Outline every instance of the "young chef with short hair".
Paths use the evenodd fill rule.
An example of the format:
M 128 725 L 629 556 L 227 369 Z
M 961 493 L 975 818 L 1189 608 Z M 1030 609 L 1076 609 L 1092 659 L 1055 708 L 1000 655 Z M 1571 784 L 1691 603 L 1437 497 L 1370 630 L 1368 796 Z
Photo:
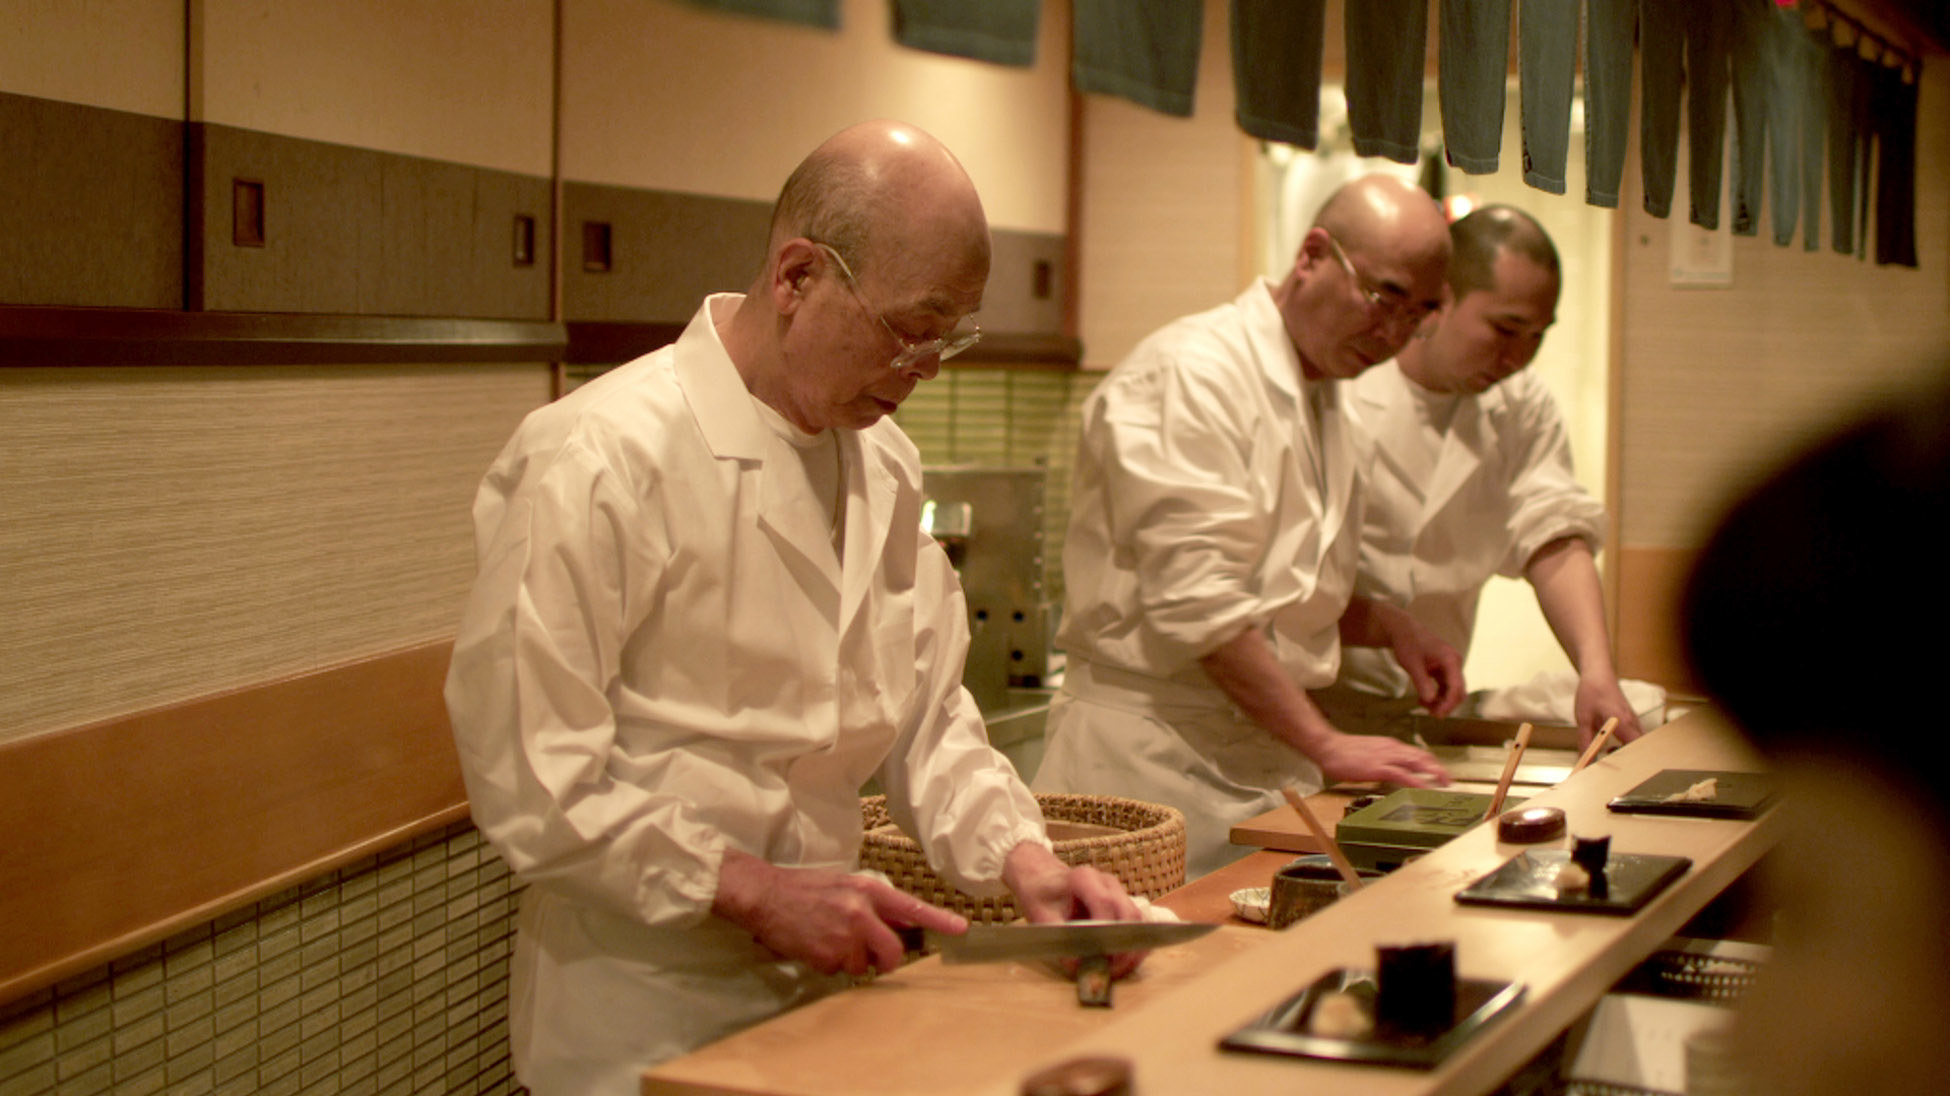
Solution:
M 1406 609 L 1459 652 L 1468 652 L 1481 591 L 1495 573 L 1529 580 L 1547 620 L 1579 675 L 1572 708 L 1586 742 L 1612 716 L 1621 742 L 1638 738 L 1641 726 L 1613 667 L 1594 552 L 1602 536 L 1603 508 L 1574 478 L 1567 432 L 1556 403 L 1529 366 L 1555 318 L 1562 275 L 1556 250 L 1541 225 L 1523 211 L 1499 204 L 1475 211 L 1451 225 L 1453 248 L 1444 303 L 1394 360 L 1365 373 L 1350 384 L 1352 400 L 1375 438 L 1375 461 L 1365 500 L 1358 593 Z M 1388 651 L 1351 648 L 1342 662 L 1339 689 L 1413 700 L 1414 684 Z

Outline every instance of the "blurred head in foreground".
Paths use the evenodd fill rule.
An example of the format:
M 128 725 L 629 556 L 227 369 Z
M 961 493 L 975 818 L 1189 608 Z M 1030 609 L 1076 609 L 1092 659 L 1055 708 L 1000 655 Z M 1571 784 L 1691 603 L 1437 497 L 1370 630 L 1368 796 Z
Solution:
M 1942 672 L 1950 602 L 1934 539 L 1950 509 L 1950 385 L 1940 381 L 1930 393 L 1856 423 L 1793 460 L 1729 510 L 1703 552 L 1685 595 L 1689 658 L 1701 683 L 1766 755 L 1787 783 L 1786 832 L 1762 875 L 1778 913 L 1775 957 L 1741 1010 L 1738 1039 L 1759 1091 L 1780 1096 L 1940 1090 L 1950 1065 L 1950 932 L 1950 795 L 1934 759 L 1943 724 L 1933 686 Z

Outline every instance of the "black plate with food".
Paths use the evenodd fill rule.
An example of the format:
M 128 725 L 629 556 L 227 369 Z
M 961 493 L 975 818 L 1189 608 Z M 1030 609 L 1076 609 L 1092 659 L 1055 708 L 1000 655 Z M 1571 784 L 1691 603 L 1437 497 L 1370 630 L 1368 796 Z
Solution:
M 1753 772 L 1667 769 L 1659 772 L 1609 802 L 1609 810 L 1620 812 L 1665 814 L 1713 818 L 1751 819 L 1758 816 L 1776 797 L 1779 787 L 1771 774 Z
M 1517 983 L 1456 978 L 1452 1022 L 1433 1031 L 1402 1031 L 1375 1020 L 1378 988 L 1375 972 L 1338 967 L 1219 1042 L 1222 1048 L 1235 1051 L 1310 1058 L 1353 1063 L 1432 1068 L 1521 999 L 1524 989 Z
M 1573 864 L 1570 852 L 1560 849 L 1525 850 L 1456 894 L 1456 901 L 1466 904 L 1625 915 L 1637 910 L 1691 867 L 1691 860 L 1681 857 L 1622 853 L 1610 854 L 1604 861 L 1602 885 L 1593 886 L 1590 875 Z M 1566 873 L 1583 876 L 1579 881 L 1568 880 Z

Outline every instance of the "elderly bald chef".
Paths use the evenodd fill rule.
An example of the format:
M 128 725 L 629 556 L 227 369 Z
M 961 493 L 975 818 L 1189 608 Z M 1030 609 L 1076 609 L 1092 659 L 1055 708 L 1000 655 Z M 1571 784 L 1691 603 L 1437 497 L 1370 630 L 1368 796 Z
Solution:
M 1639 737 L 1641 726 L 1613 667 L 1593 549 L 1601 535 L 1603 508 L 1574 478 L 1567 434 L 1556 403 L 1536 374 L 1527 371 L 1555 317 L 1561 279 L 1558 256 L 1546 232 L 1530 215 L 1509 206 L 1488 206 L 1453 224 L 1448 298 L 1396 360 L 1365 373 L 1351 384 L 1355 404 L 1375 435 L 1377 457 L 1366 502 L 1358 593 L 1405 608 L 1448 643 L 1467 652 L 1482 589 L 1495 573 L 1529 580 L 1546 619 L 1578 672 L 1573 711 L 1586 741 L 1611 716 L 1623 741 Z M 1413 697 L 1413 682 L 1387 651 L 1351 649 L 1342 664 L 1341 686 L 1372 695 Z
M 895 925 L 961 932 L 963 919 L 852 871 L 862 835 L 858 788 L 877 774 L 895 817 L 950 879 L 973 892 L 1012 890 L 1031 921 L 1140 916 L 1113 877 L 1054 858 L 1035 800 L 986 739 L 980 715 L 959 681 L 968 640 L 963 599 L 944 552 L 921 532 L 918 453 L 887 415 L 949 355 L 972 343 L 991 254 L 986 222 L 971 180 L 946 148 L 915 127 L 879 121 L 846 129 L 816 149 L 788 180 L 775 209 L 765 264 L 747 294 L 709 297 L 676 343 L 611 372 L 527 418 L 489 470 L 475 502 L 480 572 L 459 631 L 446 693 L 475 820 L 525 883 L 512 974 L 510 1027 L 518 1076 L 535 1094 L 635 1093 L 641 1069 L 901 959 Z
M 1304 691 L 1334 681 L 1342 643 L 1388 644 L 1412 671 L 1431 710 L 1446 711 L 1462 696 L 1459 656 L 1400 609 L 1352 597 L 1360 528 L 1359 490 L 1369 449 L 1339 383 L 1392 356 L 1439 301 L 1449 241 L 1443 217 L 1430 197 L 1388 176 L 1369 176 L 1342 186 L 1323 206 L 1283 281 L 1258 280 L 1230 304 L 1174 322 L 1142 341 L 1086 401 L 1064 565 L 1066 600 L 1059 641 L 1068 651 L 1068 670 L 1049 717 L 1049 742 L 1034 784 L 1040 790 L 1114 794 L 1175 805 L 1187 815 L 1189 872 L 1207 872 L 1247 852 L 1227 839 L 1231 825 L 1279 803 L 1281 787 L 1317 790 L 1324 780 L 1385 780 L 1413 786 L 1446 781 L 1446 773 L 1428 753 L 1389 738 L 1344 734 L 1326 719 Z

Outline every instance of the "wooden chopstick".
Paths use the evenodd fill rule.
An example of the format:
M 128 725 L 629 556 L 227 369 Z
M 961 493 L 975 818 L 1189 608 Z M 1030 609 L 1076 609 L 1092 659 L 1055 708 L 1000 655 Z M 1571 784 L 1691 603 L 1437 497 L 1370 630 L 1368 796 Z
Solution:
M 1602 750 L 1611 737 L 1618 723 L 1618 718 L 1614 716 L 1607 720 L 1571 770 L 1573 774 L 1580 771 L 1593 761 Z
M 1299 816 L 1306 827 L 1323 846 L 1332 864 L 1348 885 L 1351 892 L 1362 887 L 1360 876 L 1334 838 L 1330 835 L 1299 794 L 1290 787 L 1283 787 L 1282 793 L 1288 803 Z
M 1485 818 L 1495 817 L 1499 813 L 1506 798 L 1521 757 L 1527 746 L 1533 731 L 1532 723 L 1524 722 L 1519 727 Z

